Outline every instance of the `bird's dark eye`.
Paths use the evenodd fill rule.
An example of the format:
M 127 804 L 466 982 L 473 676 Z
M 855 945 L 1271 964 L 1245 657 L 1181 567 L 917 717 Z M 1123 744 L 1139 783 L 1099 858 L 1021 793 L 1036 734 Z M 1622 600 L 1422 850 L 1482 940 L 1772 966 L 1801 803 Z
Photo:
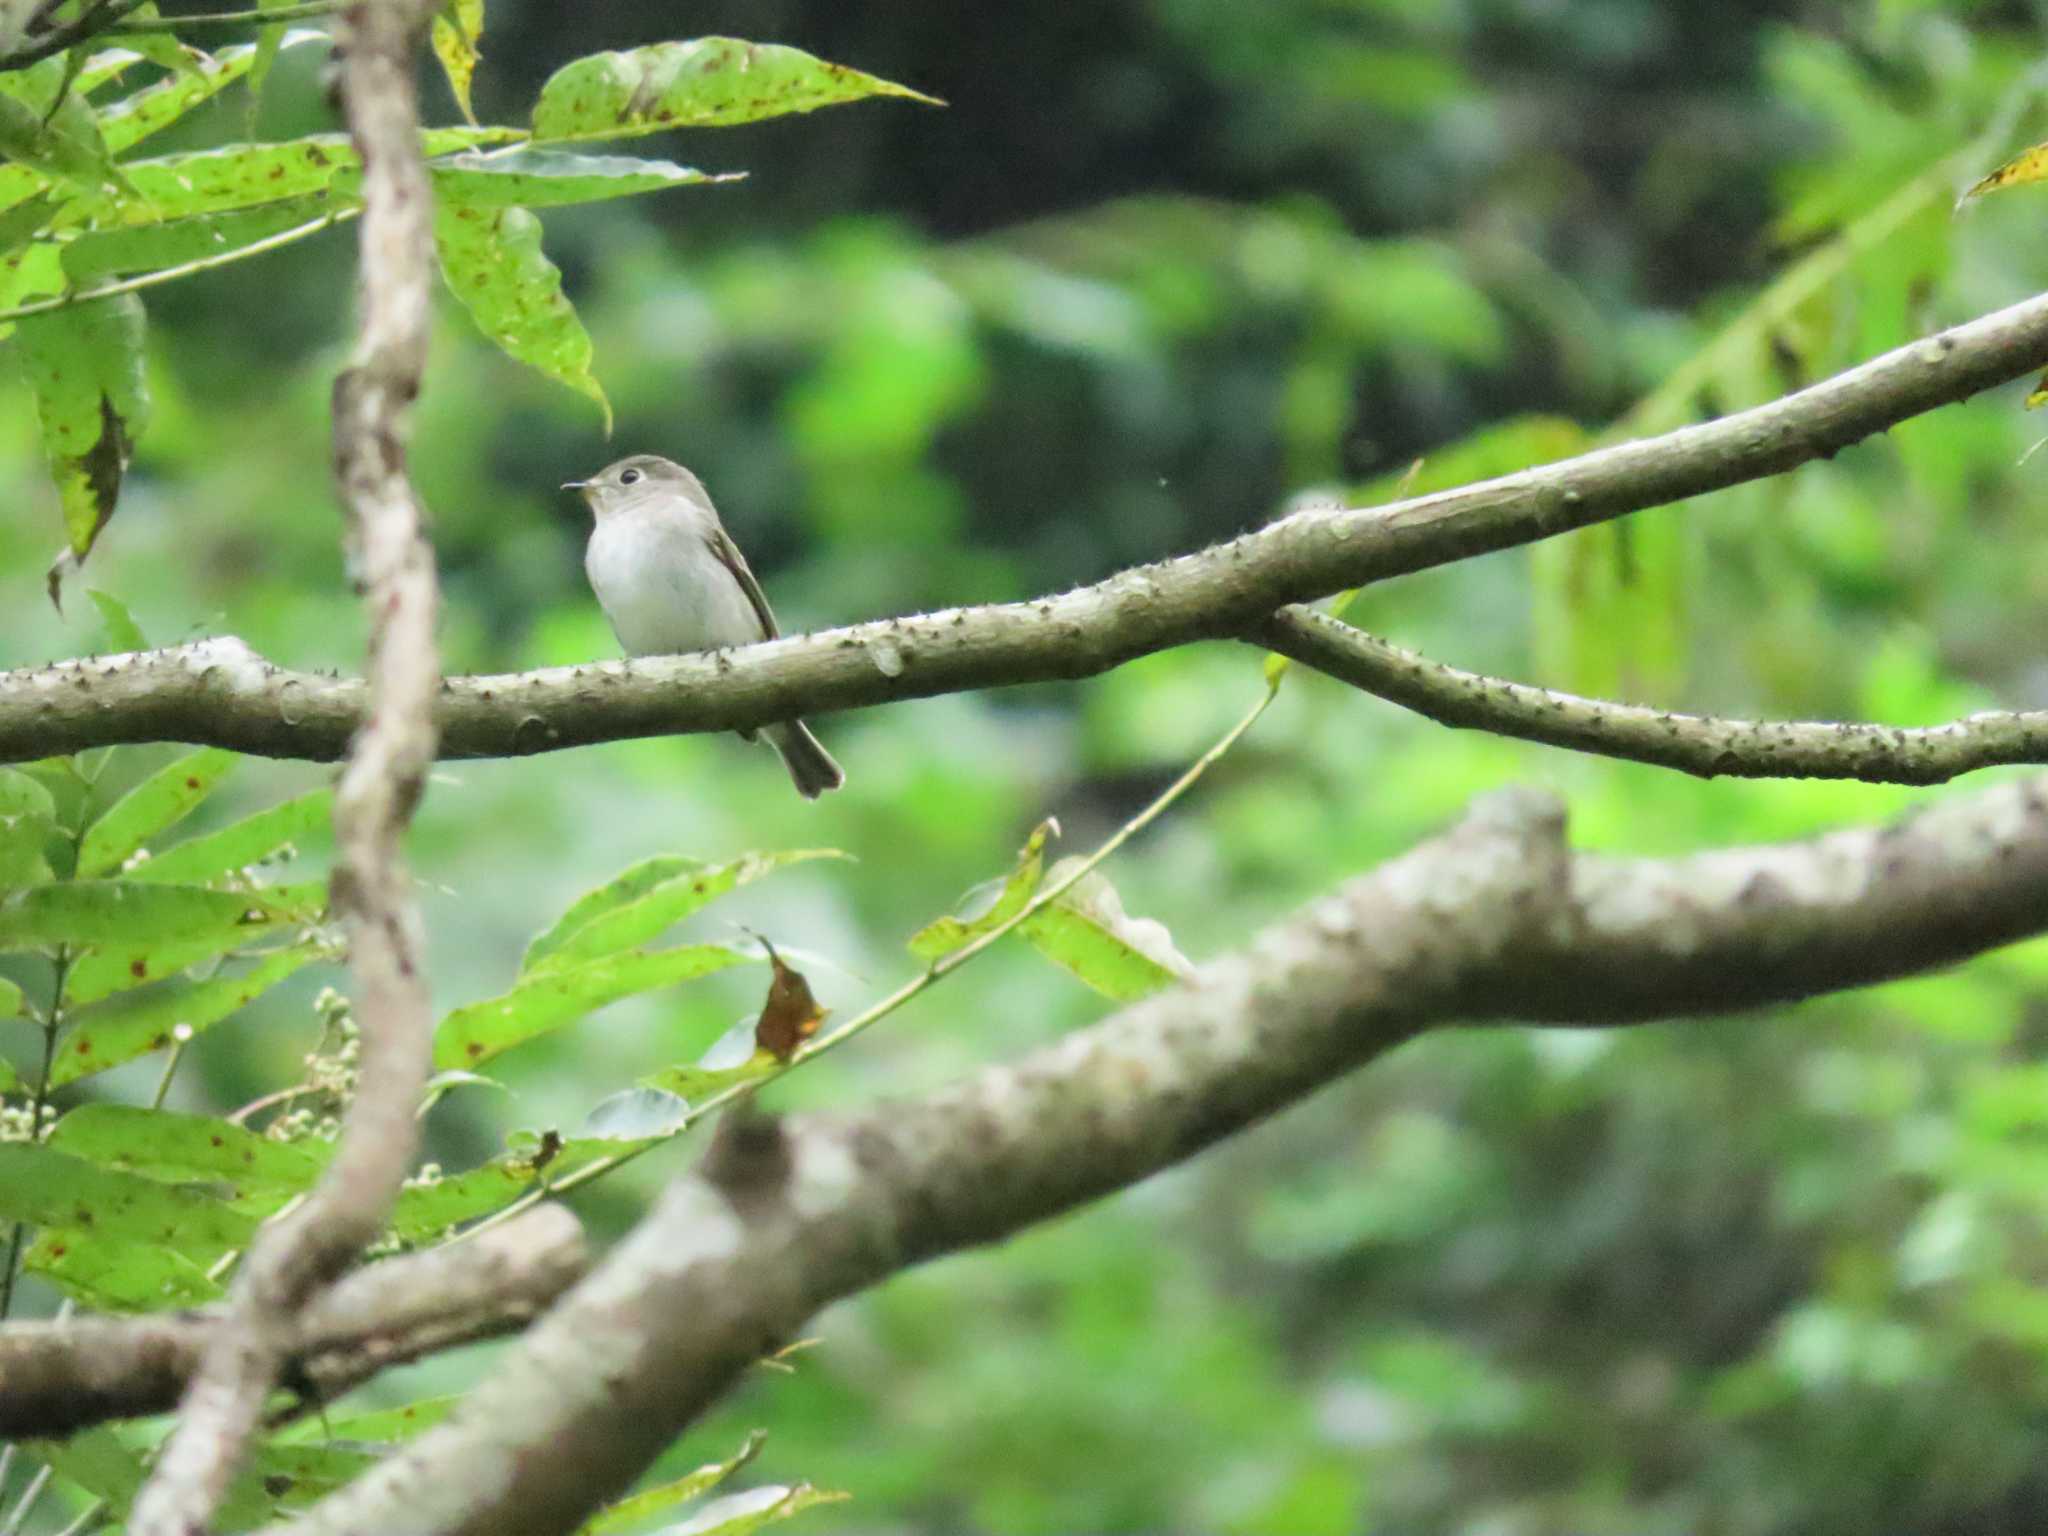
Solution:
M 635 468 L 629 468 L 622 471 L 619 476 L 620 485 L 632 485 L 643 478 L 641 471 Z

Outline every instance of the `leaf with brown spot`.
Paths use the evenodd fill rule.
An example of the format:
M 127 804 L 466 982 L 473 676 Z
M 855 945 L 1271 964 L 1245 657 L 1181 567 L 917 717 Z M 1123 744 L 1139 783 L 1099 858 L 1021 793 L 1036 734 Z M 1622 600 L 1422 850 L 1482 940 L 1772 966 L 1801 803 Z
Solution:
M 943 105 L 938 99 L 863 72 L 827 62 L 795 48 L 717 36 L 586 56 L 560 68 L 544 85 L 532 116 L 536 142 L 572 142 L 636 136 L 674 127 L 730 126 L 884 95 Z
M 143 374 L 143 307 L 136 295 L 128 294 L 24 318 L 18 329 L 27 373 L 35 392 L 46 459 L 59 492 L 72 562 L 83 562 L 112 514 L 132 446 L 148 419 L 150 402 Z
M 804 976 L 786 964 L 766 938 L 760 939 L 771 960 L 772 975 L 767 997 L 755 1027 L 756 1046 L 787 1064 L 806 1040 L 814 1036 L 829 1011 L 818 1005 Z

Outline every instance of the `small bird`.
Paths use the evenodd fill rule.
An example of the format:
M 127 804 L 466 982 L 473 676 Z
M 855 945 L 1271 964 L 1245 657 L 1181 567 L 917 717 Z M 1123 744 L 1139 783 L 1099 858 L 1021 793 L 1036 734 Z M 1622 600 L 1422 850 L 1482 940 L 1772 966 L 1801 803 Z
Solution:
M 705 487 L 692 471 L 657 455 L 636 455 L 619 460 L 589 480 L 565 482 L 563 489 L 579 491 L 595 518 L 585 557 L 586 574 L 622 648 L 631 656 L 667 655 L 745 645 L 780 634 L 760 585 L 721 522 Z M 809 800 L 844 784 L 843 772 L 800 718 L 765 727 L 763 732 L 781 756 L 799 793 Z M 755 731 L 739 732 L 751 742 Z

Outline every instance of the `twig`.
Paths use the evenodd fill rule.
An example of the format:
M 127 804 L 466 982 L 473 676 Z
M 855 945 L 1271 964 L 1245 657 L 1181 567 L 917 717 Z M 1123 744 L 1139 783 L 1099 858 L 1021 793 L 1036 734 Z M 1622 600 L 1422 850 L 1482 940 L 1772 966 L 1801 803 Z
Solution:
M 76 21 L 53 30 L 36 42 L 0 55 L 0 72 L 18 70 L 64 52 L 108 30 L 143 4 L 146 0 L 100 0 L 99 4 L 89 7 Z
M 430 312 L 432 194 L 420 149 L 411 60 L 434 0 L 360 0 L 346 11 L 340 38 L 343 101 L 363 167 L 359 339 L 353 362 L 336 381 L 333 406 L 336 475 L 349 517 L 348 544 L 369 614 L 372 719 L 357 739 L 336 793 L 333 905 L 348 927 L 355 1011 L 364 1039 L 363 1069 L 335 1157 L 303 1207 L 263 1229 L 236 1277 L 227 1324 L 214 1332 L 182 1401 L 181 1416 L 134 1508 L 129 1527 L 134 1536 L 185 1536 L 203 1528 L 225 1493 L 311 1298 L 377 1236 L 418 1142 L 415 1109 L 428 1075 L 432 1016 L 416 905 L 400 846 L 437 748 L 432 707 L 438 676 L 433 630 L 438 590 L 419 505 L 404 468 L 409 415 L 425 363 Z
M 1870 783 L 1930 785 L 1989 766 L 2048 763 L 2048 712 L 1985 712 L 1932 727 L 1904 727 L 1827 721 L 1756 721 L 1707 717 L 1592 699 L 1466 671 L 1421 656 L 1312 610 L 1296 607 L 1279 612 L 1254 636 L 1260 645 L 1446 726 L 1468 728 L 1601 756 L 1651 764 L 1705 777 L 1852 779 Z
M 501 1336 L 525 1325 L 580 1277 L 589 1260 L 580 1226 L 566 1207 L 548 1205 L 480 1242 L 392 1258 L 355 1271 L 318 1297 L 295 1319 L 288 1355 L 295 1381 L 311 1389 L 318 1401 L 330 1400 L 380 1370 L 470 1341 Z M 173 1407 L 212 1338 L 231 1323 L 223 1308 L 206 1311 L 95 1319 L 67 1324 L 27 1323 L 0 1329 L 0 1358 L 9 1388 L 0 1398 L 0 1435 L 56 1438 L 106 1420 L 161 1413 Z

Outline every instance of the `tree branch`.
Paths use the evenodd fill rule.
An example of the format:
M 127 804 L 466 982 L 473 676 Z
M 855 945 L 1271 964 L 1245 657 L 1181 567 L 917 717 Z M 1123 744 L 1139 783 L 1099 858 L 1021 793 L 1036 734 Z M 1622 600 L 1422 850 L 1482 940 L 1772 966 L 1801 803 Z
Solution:
M 1200 640 L 1256 636 L 1277 610 L 1340 590 L 1522 544 L 1787 470 L 1939 406 L 2048 367 L 2048 296 L 2041 296 L 1902 348 L 1782 399 L 1729 417 L 1462 488 L 1374 508 L 1309 510 L 1200 553 L 1148 565 L 1055 597 L 868 623 L 721 653 L 447 680 L 437 707 L 446 757 L 514 757 L 625 738 L 758 727 L 792 717 L 989 687 L 1092 676 L 1141 655 Z M 365 716 L 364 683 L 278 669 L 237 641 L 227 640 L 0 674 L 0 763 L 112 744 L 179 740 L 272 757 L 336 760 Z
M 566 1207 L 546 1204 L 470 1241 L 380 1262 L 343 1278 L 294 1320 L 295 1339 L 287 1353 L 287 1375 L 327 1402 L 382 1369 L 465 1343 L 515 1332 L 527 1324 L 581 1275 L 588 1263 L 581 1228 Z M 169 1412 L 228 1316 L 215 1311 L 0 1326 L 0 1438 L 50 1440 L 111 1419 Z
M 183 1400 L 181 1417 L 137 1503 L 129 1527 L 136 1536 L 189 1536 L 203 1529 L 225 1490 L 296 1335 L 295 1316 L 377 1236 L 411 1163 L 418 1135 L 415 1110 L 427 1079 L 432 1021 L 417 910 L 400 845 L 438 748 L 433 713 L 439 671 L 433 629 L 439 593 L 420 507 L 405 470 L 408 421 L 426 359 L 432 271 L 432 192 L 421 156 L 412 69 L 415 45 L 437 0 L 361 0 L 346 11 L 338 37 L 345 111 L 363 165 L 359 335 L 353 363 L 336 380 L 332 405 L 336 476 L 348 517 L 348 544 L 368 612 L 370 717 L 355 742 L 334 799 L 337 852 L 331 902 L 349 930 L 355 1015 L 363 1034 L 363 1067 L 335 1157 L 302 1207 L 261 1231 L 235 1282 L 227 1325 L 215 1331 Z
M 403 1526 L 424 1536 L 557 1536 L 625 1485 L 763 1352 L 794 1333 L 816 1309 L 923 1260 L 1002 1237 L 1166 1168 L 1432 1026 L 1510 1020 L 1630 1023 L 1793 999 L 1937 966 L 2048 926 L 2048 776 L 1950 801 L 1893 826 L 1668 861 L 1616 860 L 1567 852 L 1560 813 L 1546 797 L 1511 793 L 1483 802 L 1464 823 L 1262 933 L 1247 950 L 1204 967 L 1195 978 L 1008 1066 L 987 1069 L 928 1099 L 852 1115 L 730 1119 L 697 1171 L 672 1186 L 641 1226 L 524 1338 L 503 1367 L 441 1425 L 274 1536 L 328 1536 Z
M 1988 711 L 1934 727 L 1910 728 L 1827 721 L 1756 721 L 1705 717 L 1587 698 L 1477 674 L 1436 662 L 1312 610 L 1293 606 L 1275 615 L 1254 636 L 1265 647 L 1446 726 L 1469 728 L 1601 756 L 1652 764 L 1704 777 L 1857 779 L 1864 782 L 1930 785 L 1988 766 L 2048 763 L 2048 711 Z
M 88 6 L 76 21 L 56 28 L 44 34 L 37 40 L 0 55 L 0 71 L 18 70 L 64 52 L 114 28 L 120 21 L 143 4 L 146 0 L 101 0 L 96 4 Z

